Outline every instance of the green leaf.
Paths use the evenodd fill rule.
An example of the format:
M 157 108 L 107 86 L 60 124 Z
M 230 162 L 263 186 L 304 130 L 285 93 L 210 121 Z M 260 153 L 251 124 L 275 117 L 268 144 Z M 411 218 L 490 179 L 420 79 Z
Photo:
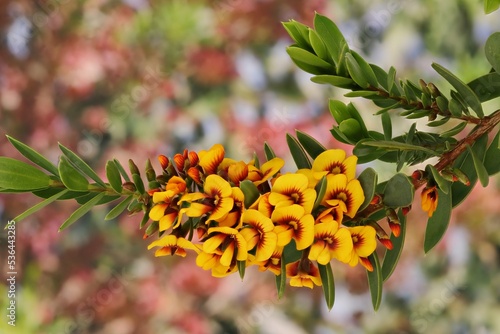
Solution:
M 60 226 L 59 231 L 61 231 L 68 227 L 74 223 L 92 209 L 96 204 L 98 202 L 105 196 L 105 193 L 99 193 L 99 194 L 92 198 L 87 202 L 81 206 L 74 212 L 70 216 L 64 223 Z
M 486 57 L 496 72 L 500 74 L 500 32 L 496 32 L 489 36 L 485 44 L 485 51 Z M 498 7 L 499 1 L 497 1 L 495 11 Z
M 324 265 L 318 264 L 319 271 L 322 282 L 322 286 L 326 303 L 329 310 L 331 310 L 334 304 L 335 296 L 335 289 L 334 278 L 330 262 L 329 264 Z
M 81 205 L 84 204 L 89 200 L 96 196 L 99 193 L 95 192 L 88 192 L 88 193 L 82 196 L 80 196 L 74 199 Z M 120 195 L 107 195 L 105 192 L 105 196 L 101 198 L 100 202 L 95 203 L 95 206 L 106 204 L 120 198 Z
M 308 38 L 308 30 L 309 28 L 305 25 L 294 20 L 289 20 L 291 21 L 282 23 L 285 29 L 293 40 L 297 43 L 297 45 L 305 49 L 310 49 L 310 44 Z
M 465 185 L 460 182 L 454 182 L 452 185 L 452 207 L 454 207 L 461 203 L 468 195 L 472 190 L 478 178 L 473 161 L 472 157 L 468 151 L 464 151 L 455 162 L 453 166 L 459 169 L 466 174 L 470 182 L 469 186 Z M 479 159 L 483 159 L 485 155 L 488 141 L 488 135 L 483 135 L 471 146 L 474 151 Z
M 326 192 L 327 184 L 326 178 L 324 175 L 318 182 L 315 187 L 315 188 L 317 195 L 313 206 L 313 210 L 315 210 L 318 208 L 322 201 Z
M 240 182 L 240 187 L 244 195 L 244 205 L 247 210 L 258 198 L 259 198 L 260 194 L 258 189 L 252 181 L 248 180 L 243 180 L 245 181 Z
M 23 191 L 29 191 L 48 188 L 50 184 L 50 177 L 42 171 L 31 165 L 18 160 L 6 157 L 0 157 L 0 188 Z
M 365 74 L 353 56 L 349 53 L 348 52 L 345 56 L 346 58 L 346 62 L 348 71 L 352 79 L 363 89 L 367 89 L 370 85 L 367 78 L 366 79 Z
M 347 105 L 340 101 L 332 99 L 330 99 L 329 102 L 329 109 L 331 114 L 334 118 L 337 123 L 338 124 L 339 124 L 344 120 L 351 118 L 351 116 L 349 110 L 348 112 Z
M 349 50 L 347 43 L 343 35 L 336 25 L 333 21 L 326 17 L 316 13 L 314 20 L 314 27 L 319 36 L 323 41 L 328 51 L 338 68 L 339 68 L 339 63 L 344 54 Z
M 364 75 L 364 76 L 369 84 L 373 87 L 378 87 L 379 85 L 377 78 L 372 68 L 368 62 L 356 52 L 355 51 L 351 51 L 350 53 L 356 61 Z
M 381 270 L 382 278 L 384 282 L 391 276 L 395 269 L 398 262 L 403 249 L 405 239 L 406 231 L 406 216 L 402 214 L 402 210 L 399 209 L 398 216 L 400 223 L 400 234 L 398 238 L 392 233 L 390 239 L 393 245 L 392 251 L 387 249 L 385 253 Z
M 441 137 L 445 138 L 448 137 L 452 137 L 459 133 L 466 127 L 467 123 L 468 122 L 462 122 L 460 123 L 451 129 L 441 133 L 440 136 Z
M 442 66 L 436 63 L 433 63 L 432 66 L 435 70 L 453 86 L 471 109 L 481 118 L 485 116 L 484 115 L 481 103 L 478 97 L 470 87 L 448 70 Z
M 62 183 L 70 190 L 79 191 L 87 191 L 89 187 L 89 183 L 87 179 L 68 161 L 67 157 L 63 155 L 60 159 L 58 168 Z
M 286 245 L 283 250 L 283 256 L 282 258 L 284 263 L 287 264 L 297 261 L 301 258 L 302 254 L 302 251 L 297 250 L 296 242 L 292 238 L 291 242 Z
M 348 98 L 355 97 L 368 97 L 376 95 L 378 95 L 378 93 L 377 91 L 361 90 L 357 90 L 359 91 L 355 91 L 344 94 L 345 97 L 350 97 Z
M 353 118 L 351 118 L 341 122 L 339 125 L 339 130 L 351 141 L 355 143 L 362 139 L 363 139 L 362 129 L 361 126 L 357 120 Z
M 52 196 L 37 204 L 30 208 L 13 219 L 13 220 L 17 222 L 22 220 L 32 214 L 40 210 L 53 202 L 57 200 L 63 195 L 67 193 L 68 191 L 67 189 L 63 189 L 65 190 L 60 191 Z
M 104 220 L 110 220 L 114 219 L 120 215 L 127 208 L 131 201 L 132 201 L 133 197 L 132 195 L 131 195 L 127 197 L 108 212 L 109 213 L 105 216 Z
M 449 117 L 445 117 L 439 120 L 432 121 L 428 123 L 427 122 L 427 126 L 432 127 L 438 127 L 443 125 L 447 123 L 450 119 Z
M 146 191 L 144 185 L 144 183 L 140 175 L 138 174 L 132 174 L 132 178 L 135 185 L 137 189 L 137 190 L 140 194 L 144 194 Z
M 312 76 L 310 80 L 315 83 L 322 84 L 327 84 L 332 85 L 332 86 L 341 88 L 350 89 L 356 87 L 355 83 L 352 79 L 334 75 L 326 75 L 322 74 L 320 75 Z
M 388 141 L 390 141 L 392 138 L 392 128 L 391 115 L 390 117 L 389 113 L 383 113 L 381 116 L 382 125 L 383 127 L 384 139 Z
M 427 223 L 424 240 L 424 250 L 427 254 L 442 238 L 448 227 L 451 216 L 452 204 L 452 193 L 451 191 L 447 194 L 442 191 L 438 189 L 438 205 L 435 212 L 433 214 L 429 219 Z
M 271 160 L 276 157 L 276 155 L 273 150 L 267 142 L 265 142 L 264 145 L 264 151 L 267 161 Z
M 243 281 L 244 277 L 246 268 L 246 261 L 237 261 L 238 272 L 240 276 L 240 277 Z
M 424 152 L 430 154 L 434 156 L 438 156 L 438 153 L 425 147 L 394 141 L 390 141 L 385 140 L 381 141 L 367 141 L 363 143 L 363 145 L 377 147 L 382 148 L 387 150 L 418 151 Z
M 489 14 L 497 10 L 500 6 L 500 0 L 484 0 L 484 10 L 485 14 Z
M 438 188 L 447 194 L 450 188 L 450 182 L 445 179 L 444 178 L 434 166 L 430 164 L 427 164 L 425 168 L 426 172 L 431 175 L 432 178 L 435 182 Z
M 326 148 L 315 139 L 308 134 L 303 132 L 299 130 L 296 130 L 296 132 L 297 138 L 300 143 L 304 149 L 309 155 L 312 159 L 314 159 L 320 154 L 327 150 L 326 149 Z
M 486 152 L 484 160 L 484 165 L 489 175 L 494 175 L 500 171 L 500 160 L 499 162 L 500 152 L 499 141 L 500 131 L 498 131 L 494 138 L 487 151 Z
M 458 101 L 452 98 L 451 98 L 448 105 L 449 110 L 452 115 L 452 116 L 457 117 L 457 118 L 462 116 L 463 112 L 463 108 L 462 104 Z
M 291 154 L 298 169 L 306 168 L 310 169 L 312 167 L 311 163 L 304 150 L 298 141 L 294 137 L 287 133 L 286 136 L 286 140 Z
M 321 75 L 325 74 L 325 70 L 326 72 L 330 72 L 323 69 L 317 67 L 292 58 L 291 58 L 295 65 L 302 70 L 308 73 L 316 75 Z
M 391 66 L 388 72 L 387 81 L 388 92 L 393 93 L 393 89 L 395 81 L 396 71 L 396 69 L 392 66 Z
M 24 156 L 31 161 L 56 176 L 58 176 L 58 170 L 56 166 L 39 153 L 27 145 L 7 135 L 7 138 L 12 145 Z
M 353 142 L 342 133 L 339 128 L 334 126 L 330 131 L 332 135 L 337 141 L 348 144 L 355 145 L 356 145 L 356 142 Z
M 398 173 L 391 178 L 387 183 L 384 191 L 383 202 L 386 206 L 393 208 L 404 207 L 411 205 L 413 202 L 414 194 L 415 190 L 413 185 L 409 178 L 403 173 Z
M 368 137 L 368 131 L 364 122 L 364 120 L 361 116 L 359 112 L 352 102 L 347 105 L 347 110 L 352 118 L 356 120 L 359 124 L 361 128 L 361 131 L 362 137 Z
M 290 46 L 286 50 L 290 57 L 293 59 L 308 65 L 323 69 L 329 70 L 333 68 L 333 65 L 316 56 L 316 55 L 298 47 Z
M 122 189 L 122 180 L 120 174 L 120 172 L 116 164 L 113 160 L 108 160 L 110 161 L 107 161 L 105 169 L 106 169 L 106 176 L 111 186 L 117 193 L 121 193 Z
M 376 312 L 380 305 L 382 297 L 382 283 L 383 283 L 379 260 L 375 252 L 368 257 L 373 266 L 373 271 L 367 271 L 368 282 L 372 301 L 373 308 Z
M 468 85 L 476 94 L 479 98 L 481 102 L 489 101 L 490 100 L 496 98 L 500 96 L 500 74 L 496 72 L 491 72 L 476 79 L 468 83 Z
M 467 144 L 467 149 L 472 158 L 475 169 L 479 180 L 482 186 L 485 187 L 488 185 L 489 181 L 489 177 L 488 172 L 485 167 L 482 161 L 477 155 L 472 148 L 468 145 Z
M 127 173 L 124 168 L 121 164 L 117 159 L 113 159 L 113 161 L 118 169 L 121 175 L 126 182 L 130 182 L 131 181 Z
M 376 112 L 375 115 L 380 115 L 387 112 L 388 111 L 402 107 L 400 106 L 402 105 L 398 102 L 395 103 L 390 105 Z
M 364 201 L 359 208 L 358 211 L 359 212 L 366 208 L 369 204 L 374 196 L 376 187 L 378 180 L 378 175 L 373 168 L 366 168 L 358 177 L 358 181 L 359 181 L 363 190 L 365 198 Z
M 333 61 L 329 55 L 329 54 L 325 45 L 322 40 L 317 33 L 317 32 L 312 29 L 309 29 L 309 40 L 312 47 L 316 55 L 320 58 L 328 62 L 329 62 Z
M 286 285 L 286 266 L 284 256 L 282 256 L 281 259 L 281 269 L 280 274 L 275 277 L 276 278 L 275 282 L 276 282 L 277 291 L 278 299 L 280 299 L 283 297 Z
M 87 163 L 83 161 L 80 157 L 70 150 L 61 144 L 59 142 L 59 147 L 63 153 L 73 165 L 86 175 L 92 179 L 98 184 L 103 187 L 106 187 L 106 185 L 103 181 Z
M 388 73 L 378 66 L 374 64 L 369 64 L 376 77 L 378 84 L 388 92 L 389 92 L 389 87 L 387 86 L 388 80 Z

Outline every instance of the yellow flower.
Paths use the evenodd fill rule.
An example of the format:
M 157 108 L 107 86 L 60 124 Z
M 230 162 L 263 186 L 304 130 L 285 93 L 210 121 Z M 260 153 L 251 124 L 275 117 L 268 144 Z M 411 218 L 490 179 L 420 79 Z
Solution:
M 348 181 L 347 176 L 343 174 L 329 174 L 327 177 L 327 188 L 323 199 L 322 204 L 328 207 L 335 207 L 339 206 L 346 215 L 352 218 L 354 217 L 364 200 L 364 195 L 363 190 L 359 181 L 355 179 Z
M 290 243 L 293 238 L 295 241 L 297 250 L 302 250 L 310 246 L 314 240 L 314 219 L 312 215 L 306 212 L 302 206 L 295 204 L 288 206 L 283 206 L 276 208 L 271 215 L 271 219 L 275 224 L 274 232 L 278 235 L 277 244 L 279 246 L 285 246 Z
M 251 164 L 248 165 L 248 179 L 254 182 L 255 185 L 257 186 L 265 182 L 270 179 L 273 175 L 277 174 L 284 165 L 284 160 L 280 158 L 274 158 L 261 165 L 260 169 Z
M 222 256 L 222 252 L 218 251 L 214 253 L 209 253 L 202 251 L 198 255 L 196 259 L 196 264 L 200 267 L 205 270 L 211 270 L 212 276 L 215 277 L 224 277 L 236 271 L 238 267 L 235 265 L 229 266 L 225 266 L 220 263 L 220 260 Z
M 216 174 L 219 166 L 224 158 L 225 151 L 223 146 L 219 144 L 215 144 L 207 151 L 203 150 L 198 153 L 199 160 L 198 164 L 202 169 L 204 174 L 207 175 Z
M 173 227 L 176 228 L 180 223 L 181 218 L 179 214 L 179 209 L 177 203 L 179 194 L 180 195 L 186 190 L 186 183 L 181 177 L 174 176 L 167 182 L 165 191 L 158 191 L 153 193 L 153 203 L 155 204 L 150 211 L 149 216 L 153 221 L 159 221 L 159 231 L 161 232 L 171 228 L 177 218 L 177 224 Z
M 153 242 L 148 246 L 148 250 L 154 247 L 161 247 L 155 251 L 155 257 L 170 255 L 178 255 L 182 257 L 186 257 L 186 249 L 195 250 L 193 251 L 199 252 L 198 248 L 195 247 L 191 242 L 184 238 L 180 237 L 178 238 L 174 235 L 167 235 Z
M 269 196 L 269 203 L 277 208 L 285 206 L 286 207 L 297 204 L 303 207 L 306 213 L 311 213 L 316 197 L 316 190 L 308 188 L 309 182 L 308 178 L 302 174 L 285 174 L 278 177 L 274 183 Z
M 376 231 L 373 227 L 369 226 L 357 226 L 355 227 L 348 228 L 351 234 L 352 241 L 353 245 L 353 249 L 351 253 L 351 259 L 349 263 L 350 266 L 355 266 L 360 262 L 367 269 L 371 271 L 374 269 L 371 264 L 367 258 L 370 255 L 375 251 L 376 247 Z
M 353 155 L 347 158 L 346 157 L 346 151 L 339 149 L 331 149 L 320 153 L 313 162 L 312 169 L 314 173 L 315 178 L 319 180 L 323 176 L 329 174 L 342 174 L 346 175 L 348 181 L 354 179 L 356 170 L 357 157 Z
M 228 213 L 233 209 L 234 201 L 232 188 L 228 182 L 218 175 L 212 174 L 206 178 L 204 186 L 204 193 L 190 193 L 185 195 L 181 198 L 181 202 L 191 202 L 190 206 L 187 210 L 186 213 L 188 217 L 200 217 L 210 212 L 207 222 L 214 220 L 217 221 L 225 218 Z M 195 202 L 199 200 L 203 200 L 200 202 Z
M 219 260 L 220 264 L 224 266 L 230 266 L 235 260 L 240 261 L 246 261 L 248 256 L 247 242 L 237 229 L 226 227 L 215 227 L 207 229 L 208 238 L 203 243 L 203 252 L 211 254 L 221 252 L 221 256 Z
M 328 222 L 324 222 L 314 225 L 314 231 L 315 241 L 310 250 L 308 259 L 317 261 L 320 264 L 325 265 L 331 261 L 331 259 L 335 258 L 344 263 L 349 263 L 351 259 L 351 255 L 353 248 L 353 244 L 350 232 L 346 227 L 339 227 L 339 223 L 332 219 Z
M 430 187 L 428 186 L 422 190 L 421 195 L 421 205 L 422 209 L 428 213 L 428 217 L 432 217 L 433 214 L 437 207 L 438 203 L 438 194 L 436 186 L 432 186 Z
M 242 217 L 243 224 L 248 226 L 242 228 L 240 231 L 247 243 L 248 250 L 253 250 L 256 246 L 255 261 L 266 261 L 271 257 L 276 248 L 277 240 L 277 234 L 273 231 L 274 227 L 272 220 L 256 210 L 251 209 L 245 211 Z
M 322 283 L 318 268 L 309 260 L 300 260 L 286 265 L 286 273 L 287 277 L 291 279 L 290 281 L 290 285 L 296 287 L 307 287 L 313 289 L 314 285 L 321 286 Z
M 223 218 L 218 221 L 218 226 L 224 226 L 236 228 L 240 228 L 242 223 L 241 221 L 241 217 L 244 210 L 244 193 L 240 188 L 236 187 L 232 187 L 232 193 L 231 197 L 233 198 L 234 203 L 233 207 L 229 213 Z
M 277 246 L 272 254 L 270 258 L 264 261 L 256 261 L 251 263 L 259 266 L 258 270 L 260 271 L 264 271 L 268 270 L 275 274 L 276 276 L 281 274 L 281 265 L 282 255 L 284 247 L 281 247 Z

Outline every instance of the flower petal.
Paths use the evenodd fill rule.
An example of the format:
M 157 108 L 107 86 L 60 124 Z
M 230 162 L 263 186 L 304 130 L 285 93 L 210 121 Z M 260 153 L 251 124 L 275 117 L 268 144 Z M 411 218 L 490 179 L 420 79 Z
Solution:
M 201 151 L 198 153 L 199 159 L 198 165 L 202 167 L 204 174 L 208 175 L 212 174 L 216 174 L 219 164 L 223 161 L 225 152 L 223 146 L 219 144 L 215 144 L 209 151 Z
M 168 206 L 168 204 L 164 203 L 163 203 L 153 206 L 149 213 L 149 217 L 154 221 L 158 221 L 163 217 Z

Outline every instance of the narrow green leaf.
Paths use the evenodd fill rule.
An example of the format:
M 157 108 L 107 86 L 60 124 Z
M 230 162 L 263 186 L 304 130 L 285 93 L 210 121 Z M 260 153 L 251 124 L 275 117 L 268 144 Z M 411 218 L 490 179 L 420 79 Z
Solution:
M 327 62 L 310 52 L 305 50 L 298 47 L 291 46 L 286 48 L 287 52 L 291 58 L 298 61 L 318 68 L 329 70 L 333 68 L 333 65 Z
M 275 282 L 276 282 L 277 291 L 278 299 L 280 299 L 283 297 L 286 285 L 286 266 L 284 256 L 282 256 L 280 261 L 281 265 L 281 269 L 280 274 L 275 277 L 276 278 Z
M 361 70 L 364 74 L 364 76 L 369 84 L 373 87 L 379 87 L 379 84 L 376 76 L 372 68 L 368 62 L 356 52 L 351 50 L 351 54 L 358 64 Z
M 74 223 L 82 217 L 93 208 L 96 204 L 98 202 L 105 196 L 105 193 L 100 193 L 81 206 L 74 212 L 70 216 L 64 223 L 60 226 L 59 231 L 61 231 L 68 227 Z
M 414 194 L 415 190 L 413 185 L 408 176 L 402 173 L 398 173 L 391 178 L 387 183 L 384 192 L 383 199 L 383 203 L 387 206 L 393 208 L 405 207 L 411 205 L 413 202 Z
M 356 119 L 359 124 L 361 127 L 361 131 L 362 137 L 369 137 L 367 128 L 364 122 L 364 120 L 361 116 L 359 112 L 353 103 L 349 103 L 347 106 L 347 110 L 351 116 L 352 118 Z
M 350 97 L 348 98 L 355 97 L 367 97 L 371 96 L 378 95 L 378 92 L 374 91 L 358 90 L 359 91 L 354 91 L 344 94 L 345 97 Z
M 382 125 L 383 129 L 384 137 L 385 140 L 390 141 L 392 138 L 392 128 L 391 115 L 390 117 L 389 113 L 383 113 L 381 116 Z
M 31 165 L 18 160 L 6 157 L 0 157 L 0 188 L 12 190 L 27 191 L 37 190 L 47 188 L 49 187 L 51 181 L 49 176 L 37 168 Z
M 468 122 L 462 122 L 460 123 L 451 129 L 444 132 L 440 134 L 440 137 L 446 138 L 447 137 L 452 137 L 458 134 L 459 133 L 466 127 L 467 123 Z
M 294 137 L 287 133 L 286 136 L 286 140 L 291 154 L 298 169 L 306 168 L 310 169 L 312 167 L 311 163 L 304 150 L 298 141 Z
M 347 105 L 340 101 L 332 99 L 330 99 L 329 102 L 329 109 L 331 114 L 334 118 L 337 123 L 338 124 L 339 124 L 344 120 L 351 118 L 351 116 L 347 108 Z
M 363 143 L 363 145 L 377 147 L 382 148 L 388 150 L 398 150 L 419 151 L 424 152 L 436 156 L 440 155 L 438 153 L 425 147 L 399 142 L 382 140 L 384 141 L 367 141 Z
M 397 103 L 392 104 L 376 112 L 375 115 L 380 115 L 384 113 L 386 113 L 391 110 L 396 109 L 401 107 L 401 105 L 398 101 Z
M 137 190 L 140 194 L 144 194 L 146 192 L 143 180 L 139 174 L 132 174 L 132 178 Z
M 452 116 L 457 117 L 457 118 L 462 116 L 463 112 L 463 108 L 462 104 L 458 101 L 452 98 L 451 98 L 448 105 L 449 110 L 452 115 Z
M 328 70 L 320 68 L 317 67 L 298 60 L 293 58 L 291 58 L 295 65 L 302 70 L 308 73 L 316 75 L 324 75 L 326 71 L 327 72 L 329 73 L 326 74 L 330 74 L 329 72 L 333 72 L 333 70 Z
M 400 235 L 397 237 L 392 233 L 390 239 L 393 245 L 392 250 L 386 250 L 384 257 L 382 266 L 381 271 L 383 281 L 385 281 L 391 276 L 395 269 L 398 262 L 404 246 L 406 231 L 406 216 L 402 214 L 402 210 L 399 209 L 398 216 L 400 223 Z
M 39 153 L 27 145 L 10 136 L 7 135 L 7 138 L 12 145 L 24 156 L 31 161 L 56 176 L 58 176 L 58 170 L 56 166 Z
M 140 226 L 140 230 L 141 229 L 146 225 L 149 220 L 149 214 L 150 210 L 148 210 L 145 212 L 144 213 L 139 226 Z M 174 219 L 174 225 L 177 220 L 178 219 L 177 217 L 175 221 Z M 158 222 L 152 222 L 155 223 L 160 223 Z
M 376 77 L 376 79 L 379 85 L 380 86 L 388 92 L 390 91 L 388 85 L 387 87 L 388 79 L 388 73 L 380 67 L 374 64 L 369 64 Z
M 343 54 L 349 50 L 345 39 L 343 35 L 336 25 L 333 21 L 326 17 L 316 13 L 314 20 L 314 27 L 316 31 L 323 41 L 328 51 L 338 68 L 339 68 L 339 63 L 341 58 L 343 58 Z
M 297 45 L 307 50 L 311 48 L 310 43 L 308 39 L 308 30 L 309 28 L 305 25 L 294 20 L 289 20 L 291 21 L 282 23 L 285 29 L 293 40 L 297 43 Z
M 106 169 L 106 176 L 111 186 L 117 193 L 121 193 L 122 189 L 122 180 L 120 174 L 120 172 L 116 164 L 113 160 L 108 160 L 110 161 L 107 161 L 105 169 Z
M 317 195 L 313 206 L 313 210 L 315 210 L 318 208 L 322 201 L 326 192 L 327 185 L 326 178 L 324 175 L 318 182 L 315 187 L 315 188 Z
M 35 205 L 22 213 L 13 219 L 13 220 L 17 222 L 22 220 L 32 214 L 40 210 L 53 202 L 57 200 L 63 195 L 67 193 L 68 191 L 67 189 L 63 189 L 65 190 L 60 191 L 54 195 Z
M 424 250 L 427 254 L 442 238 L 448 227 L 451 216 L 452 204 L 452 193 L 451 191 L 447 194 L 442 191 L 438 189 L 438 205 L 435 212 L 433 214 L 429 219 L 427 223 L 424 240 Z
M 428 123 L 427 122 L 427 126 L 432 127 L 438 127 L 443 125 L 447 123 L 450 119 L 449 117 L 446 117 L 439 120 L 432 121 Z
M 104 182 L 89 165 L 73 152 L 60 143 L 59 142 L 59 147 L 63 153 L 73 165 L 86 175 L 92 179 L 98 184 L 103 187 L 106 187 L 106 184 Z
M 489 36 L 485 44 L 485 51 L 486 57 L 493 68 L 497 73 L 500 73 L 500 32 L 496 32 Z M 497 9 L 500 1 L 497 1 L 495 10 Z
M 484 0 L 484 10 L 485 14 L 489 14 L 497 10 L 500 6 L 500 0 Z
M 495 98 L 500 97 L 500 74 L 496 72 L 491 72 L 476 79 L 468 83 L 468 85 L 476 94 L 481 102 L 488 101 Z
M 489 177 L 488 172 L 485 167 L 482 161 L 477 155 L 472 148 L 468 145 L 467 144 L 467 149 L 472 158 L 475 169 L 479 180 L 482 186 L 485 187 L 488 185 L 489 181 Z
M 494 175 L 500 171 L 500 160 L 499 162 L 500 152 L 499 141 L 500 131 L 497 132 L 485 155 L 484 161 L 484 165 L 489 175 Z
M 366 89 L 370 86 L 370 85 L 365 75 L 360 66 L 355 59 L 350 53 L 346 53 L 345 58 L 346 56 L 346 62 L 348 71 L 351 77 L 361 88 Z
M 326 148 L 315 139 L 308 134 L 303 132 L 299 130 L 296 130 L 296 132 L 297 138 L 300 143 L 304 149 L 309 155 L 312 159 L 314 159 L 320 154 L 327 150 L 326 149 Z
M 309 31 L 309 40 L 312 47 L 316 55 L 320 58 L 328 62 L 333 62 L 333 60 L 330 56 L 325 45 L 322 40 L 319 36 L 316 31 L 312 29 L 308 29 Z
M 406 118 L 409 119 L 416 119 L 425 117 L 429 116 L 430 112 L 429 110 L 414 110 L 413 112 L 409 114 Z
M 388 92 L 392 92 L 393 91 L 394 81 L 395 83 L 396 69 L 392 66 L 391 66 L 388 72 L 387 81 Z
M 437 96 L 435 100 L 436 100 L 436 103 L 440 111 L 445 112 L 448 110 L 449 102 L 446 97 L 442 96 Z
M 330 262 L 329 264 L 324 265 L 318 264 L 319 271 L 322 282 L 322 286 L 326 303 L 329 310 L 331 310 L 334 304 L 335 296 L 335 289 L 334 278 Z
M 131 181 L 127 173 L 124 168 L 121 164 L 117 159 L 113 159 L 113 160 L 121 175 L 126 182 L 130 182 Z
M 264 145 L 264 151 L 267 161 L 271 160 L 276 157 L 276 155 L 273 150 L 267 142 L 265 142 Z
M 110 220 L 114 219 L 120 215 L 127 208 L 131 201 L 132 201 L 133 197 L 134 196 L 130 195 L 123 200 L 112 209 L 111 209 L 105 217 L 104 220 Z
M 246 268 L 246 261 L 237 261 L 238 272 L 240 276 L 240 277 L 243 281 L 244 277 Z
M 241 182 L 240 183 L 240 188 L 242 191 L 244 195 L 244 205 L 247 210 L 258 198 L 259 198 L 260 194 L 258 189 L 251 180 L 245 180 Z
M 63 155 L 64 156 L 60 156 L 59 166 L 58 167 L 60 176 L 63 183 L 69 190 L 80 191 L 87 191 L 89 186 L 89 182 L 69 161 L 67 157 Z
M 369 168 L 364 169 L 362 173 L 358 176 L 358 180 L 360 183 L 364 193 L 365 198 L 364 201 L 359 208 L 357 212 L 361 211 L 367 207 L 371 201 L 375 193 L 376 186 L 378 181 L 378 175 L 374 169 L 369 167 Z
M 311 77 L 311 81 L 315 83 L 322 84 L 328 84 L 333 86 L 336 87 L 348 89 L 354 88 L 356 84 L 355 83 L 352 79 L 334 75 L 318 75 Z
M 360 125 L 358 121 L 353 118 L 351 118 L 341 122 L 339 125 L 339 130 L 351 141 L 355 143 L 362 139 L 363 139 L 362 130 Z
M 376 312 L 380 305 L 382 298 L 382 283 L 383 283 L 379 260 L 375 252 L 368 257 L 373 266 L 373 271 L 367 271 L 368 282 L 372 301 L 373 308 Z
M 356 142 L 354 142 L 345 136 L 340 130 L 338 126 L 337 127 L 333 127 L 330 131 L 332 135 L 337 141 L 347 144 L 356 145 Z
M 288 264 L 297 261 L 301 258 L 303 251 L 301 251 L 297 250 L 296 242 L 292 239 L 290 243 L 285 246 L 283 250 L 283 255 L 282 259 L 284 260 L 285 264 Z
M 444 178 L 434 166 L 430 164 L 427 164 L 425 168 L 426 172 L 430 175 L 435 182 L 438 188 L 442 191 L 447 194 L 450 189 L 451 184 L 450 183 L 450 182 L 445 179 Z
M 448 70 L 442 66 L 436 63 L 433 63 L 432 66 L 435 70 L 453 86 L 465 101 L 471 108 L 481 119 L 484 115 L 481 103 L 478 97 L 470 87 Z

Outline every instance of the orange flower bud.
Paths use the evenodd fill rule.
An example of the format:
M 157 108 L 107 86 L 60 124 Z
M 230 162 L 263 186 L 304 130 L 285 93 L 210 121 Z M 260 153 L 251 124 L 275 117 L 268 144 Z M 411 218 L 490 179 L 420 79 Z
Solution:
M 158 157 L 158 161 L 159 161 L 161 166 L 163 170 L 166 170 L 168 168 L 169 164 L 169 159 L 164 155 L 159 155 Z
M 173 159 L 175 163 L 175 166 L 178 171 L 182 171 L 184 170 L 185 158 L 180 154 L 175 154 Z

